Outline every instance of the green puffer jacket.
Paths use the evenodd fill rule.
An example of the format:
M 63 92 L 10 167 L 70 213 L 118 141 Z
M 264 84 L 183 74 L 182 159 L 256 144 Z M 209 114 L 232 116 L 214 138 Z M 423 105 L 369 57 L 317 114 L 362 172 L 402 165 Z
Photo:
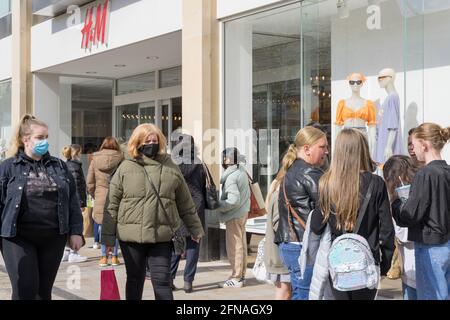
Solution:
M 107 209 L 104 213 L 102 228 L 102 243 L 108 246 L 114 246 L 115 238 L 125 242 L 144 243 L 152 243 L 167 242 L 171 240 L 173 236 L 170 226 L 176 231 L 181 225 L 181 219 L 192 236 L 198 238 L 203 236 L 204 232 L 188 187 L 177 165 L 173 163 L 169 155 L 156 155 L 155 161 L 144 156 L 140 159 L 128 159 L 123 161 L 112 178 L 109 191 Z M 159 192 L 160 197 L 169 216 L 169 222 L 165 213 L 160 207 L 159 202 L 145 173 L 144 168 L 148 175 Z

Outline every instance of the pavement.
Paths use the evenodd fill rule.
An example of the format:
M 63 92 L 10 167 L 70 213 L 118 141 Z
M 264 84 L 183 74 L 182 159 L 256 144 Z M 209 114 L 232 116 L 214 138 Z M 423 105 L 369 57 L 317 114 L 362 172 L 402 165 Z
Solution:
M 246 285 L 241 288 L 220 288 L 219 284 L 226 280 L 230 274 L 230 267 L 227 261 L 213 261 L 209 262 L 199 262 L 196 276 L 193 286 L 193 292 L 188 294 L 181 290 L 174 291 L 174 299 L 179 300 L 272 300 L 274 296 L 274 287 L 269 284 L 259 282 L 253 277 L 251 268 L 247 268 Z M 53 288 L 53 300 L 98 300 L 100 296 L 100 274 L 102 269 L 107 269 L 112 267 L 102 268 L 98 266 L 101 250 L 89 248 L 93 242 L 92 238 L 87 240 L 87 245 L 79 251 L 80 255 L 89 257 L 87 261 L 80 263 L 62 262 Z M 386 278 L 381 281 L 381 288 L 376 299 L 383 300 L 394 300 L 401 299 L 401 280 L 391 280 Z M 11 289 L 9 280 L 3 260 L 0 254 L 0 300 L 9 300 L 11 296 Z M 125 300 L 125 292 L 126 274 L 123 259 L 118 255 L 122 264 L 114 268 L 117 280 L 121 298 Z M 154 300 L 154 295 L 150 280 L 145 280 L 143 300 Z M 185 261 L 182 260 L 174 283 L 176 287 L 183 288 L 183 273 Z M 250 248 L 255 251 L 249 256 L 249 267 L 253 265 L 258 240 L 253 236 Z

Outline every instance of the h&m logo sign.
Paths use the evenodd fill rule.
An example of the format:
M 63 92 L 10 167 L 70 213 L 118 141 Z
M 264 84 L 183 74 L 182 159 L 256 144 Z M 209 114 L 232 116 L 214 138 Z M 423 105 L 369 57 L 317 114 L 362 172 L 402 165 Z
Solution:
M 84 26 L 81 30 L 82 36 L 81 48 L 87 50 L 91 50 L 93 45 L 98 47 L 99 45 L 103 45 L 108 46 L 109 17 L 110 15 L 111 0 L 104 0 L 96 2 L 92 5 L 86 8 Z

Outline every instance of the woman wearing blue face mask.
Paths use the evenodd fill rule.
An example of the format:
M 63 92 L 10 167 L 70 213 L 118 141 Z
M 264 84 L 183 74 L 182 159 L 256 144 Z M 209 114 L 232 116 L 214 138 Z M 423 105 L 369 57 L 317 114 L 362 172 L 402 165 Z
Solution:
M 24 115 L 13 138 L 10 151 L 11 157 L 0 164 L 0 188 L 1 235 L 2 253 L 11 283 L 13 300 L 32 300 L 37 299 L 50 300 L 53 285 L 61 260 L 67 239 L 71 249 L 77 251 L 85 244 L 82 236 L 83 228 L 83 221 L 74 180 L 65 163 L 59 159 L 51 156 L 48 152 L 48 126 L 31 115 Z

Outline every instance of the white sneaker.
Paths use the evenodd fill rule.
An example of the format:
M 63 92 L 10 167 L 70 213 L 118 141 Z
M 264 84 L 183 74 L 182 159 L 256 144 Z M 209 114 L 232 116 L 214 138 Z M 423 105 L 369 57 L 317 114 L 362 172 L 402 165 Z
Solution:
M 95 242 L 92 247 L 94 249 L 100 249 L 101 246 L 100 245 L 98 242 Z
M 83 262 L 87 260 L 87 257 L 81 256 L 77 253 L 70 253 L 68 257 L 68 262 L 71 263 L 78 263 Z
M 65 248 L 64 252 L 61 262 L 67 262 L 70 254 L 70 250 L 66 250 Z
M 244 281 L 241 281 L 237 279 L 230 279 L 226 281 L 222 284 L 223 289 L 224 288 L 240 288 L 244 286 Z

